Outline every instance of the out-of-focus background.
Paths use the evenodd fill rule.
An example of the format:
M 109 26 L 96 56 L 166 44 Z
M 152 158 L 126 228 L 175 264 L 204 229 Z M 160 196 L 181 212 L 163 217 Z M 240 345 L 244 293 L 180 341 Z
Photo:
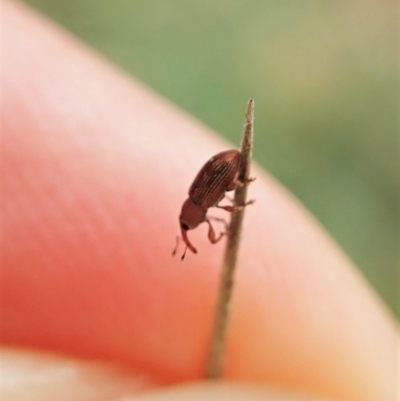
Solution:
M 398 137 L 398 82 L 396 36 L 396 0 L 350 0 L 346 1 L 290 0 L 284 2 L 268 0 L 207 0 L 199 1 L 171 0 L 167 1 L 147 0 L 25 0 L 32 6 L 59 23 L 127 71 L 235 143 L 239 141 L 246 101 L 250 96 L 256 99 L 256 131 L 255 158 L 299 198 L 343 248 L 392 309 L 400 316 L 396 301 L 399 261 L 399 187 L 396 175 L 396 149 Z

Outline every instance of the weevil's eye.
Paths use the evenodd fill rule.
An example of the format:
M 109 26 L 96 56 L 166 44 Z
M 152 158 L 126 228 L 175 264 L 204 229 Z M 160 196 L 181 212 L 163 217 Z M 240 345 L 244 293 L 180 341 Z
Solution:
M 183 223 L 180 224 L 182 225 L 180 225 L 182 229 L 186 231 L 189 230 L 189 226 L 187 224 Z

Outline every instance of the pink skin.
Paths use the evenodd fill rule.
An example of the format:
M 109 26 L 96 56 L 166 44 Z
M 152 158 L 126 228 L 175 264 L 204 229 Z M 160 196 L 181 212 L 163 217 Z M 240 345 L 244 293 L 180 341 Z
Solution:
M 211 246 L 199 228 L 193 235 L 204 251 L 183 265 L 170 256 L 171 236 L 176 228 L 176 215 L 194 171 L 211 155 L 229 146 L 168 104 L 99 59 L 79 43 L 20 5 L 2 1 L 2 96 L 1 111 L 2 131 L 3 203 L 2 272 L 0 279 L 2 301 L 1 340 L 5 344 L 104 360 L 116 360 L 128 364 L 138 376 L 143 375 L 154 383 L 178 383 L 202 378 L 218 284 L 222 247 Z M 259 169 L 253 168 L 258 180 L 249 192 L 258 202 L 247 211 L 238 265 L 229 333 L 225 376 L 231 380 L 251 381 L 342 400 L 395 401 L 397 329 L 389 313 L 363 279 L 317 224 L 282 187 Z M 27 351 L 21 351 L 15 373 L 35 378 L 35 369 L 27 362 Z M 73 377 L 64 391 L 75 391 L 77 385 Z M 200 396 L 206 385 L 200 384 L 198 391 Z M 47 367 L 55 364 L 50 357 Z

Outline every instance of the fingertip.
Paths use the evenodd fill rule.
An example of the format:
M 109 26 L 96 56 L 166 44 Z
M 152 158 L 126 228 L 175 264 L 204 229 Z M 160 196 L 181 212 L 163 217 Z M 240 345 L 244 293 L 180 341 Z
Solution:
M 183 264 L 169 255 L 178 222 L 178 213 L 194 175 L 206 160 L 226 145 L 198 124 L 140 86 L 105 65 L 71 39 L 19 8 L 8 6 L 5 17 L 5 90 L 4 94 L 5 164 L 9 173 L 3 190 L 6 198 L 3 289 L 4 311 L 3 341 L 64 351 L 88 357 L 117 358 L 136 365 L 165 380 L 176 381 L 201 377 L 208 347 L 223 246 L 208 244 L 202 227 L 192 234 L 199 253 L 186 258 Z M 396 331 L 386 312 L 347 260 L 318 226 L 287 192 L 260 170 L 255 168 L 257 180 L 249 190 L 257 201 L 247 212 L 237 274 L 228 348 L 227 375 L 233 378 L 274 382 L 349 399 L 379 400 L 388 399 L 394 385 Z

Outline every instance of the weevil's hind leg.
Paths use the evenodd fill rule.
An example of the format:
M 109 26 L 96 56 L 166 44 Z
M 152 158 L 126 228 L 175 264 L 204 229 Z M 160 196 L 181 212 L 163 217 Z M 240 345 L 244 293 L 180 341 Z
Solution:
M 255 203 L 255 199 L 250 199 L 249 201 L 245 201 L 247 202 L 243 205 L 238 206 L 238 207 L 243 208 L 249 205 L 251 205 Z
M 256 180 L 256 177 L 250 177 L 244 182 L 240 181 L 239 179 L 235 181 L 235 187 L 245 187 L 243 186 L 248 185 L 252 182 Z
M 245 184 L 246 185 L 250 184 L 250 183 L 255 181 L 256 179 L 256 177 L 248 177 L 250 178 L 246 179 Z
M 206 222 L 207 222 L 209 226 L 208 237 L 211 243 L 214 244 L 218 242 L 223 236 L 227 234 L 227 232 L 221 232 L 219 236 L 217 237 L 209 219 L 207 219 Z

